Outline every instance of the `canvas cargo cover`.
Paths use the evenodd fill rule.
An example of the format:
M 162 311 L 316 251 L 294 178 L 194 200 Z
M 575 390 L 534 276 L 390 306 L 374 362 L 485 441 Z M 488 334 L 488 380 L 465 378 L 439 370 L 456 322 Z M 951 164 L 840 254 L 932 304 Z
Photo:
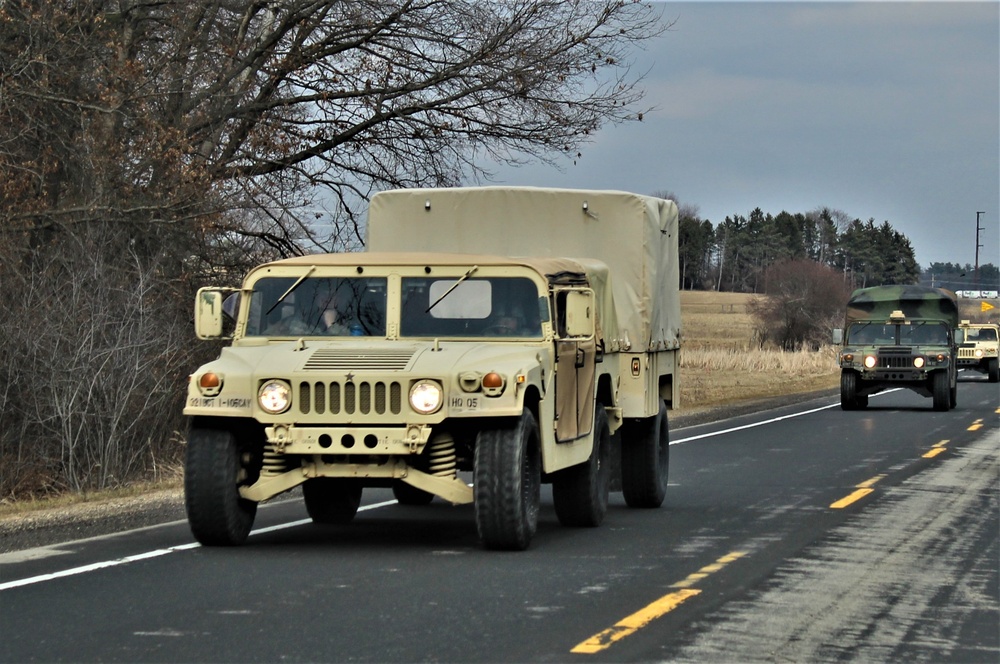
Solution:
M 953 327 L 958 326 L 959 318 L 957 301 L 953 293 L 944 289 L 912 285 L 886 285 L 855 290 L 848 302 L 846 321 L 848 325 L 852 322 L 864 320 L 888 320 L 893 311 L 901 310 L 907 319 L 930 319 L 946 321 Z
M 610 267 L 609 281 L 616 321 L 602 320 L 605 335 L 627 339 L 633 350 L 661 350 L 679 347 L 681 324 L 680 318 L 677 207 L 673 201 L 624 192 L 520 187 L 471 187 L 465 188 L 415 189 L 393 190 L 376 194 L 370 202 L 367 250 L 372 251 L 433 251 L 496 254 L 514 257 L 543 256 L 571 258 L 593 269 L 597 260 Z M 610 326 L 618 327 L 616 336 L 611 333 Z

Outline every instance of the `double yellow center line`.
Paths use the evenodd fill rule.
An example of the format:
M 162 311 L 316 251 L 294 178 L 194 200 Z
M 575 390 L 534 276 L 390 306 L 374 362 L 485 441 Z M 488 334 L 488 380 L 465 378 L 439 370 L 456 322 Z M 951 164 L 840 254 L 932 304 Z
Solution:
M 670 586 L 676 590 L 660 598 L 638 611 L 621 620 L 611 627 L 592 636 L 574 647 L 571 652 L 579 654 L 593 654 L 606 649 L 616 642 L 630 635 L 678 607 L 688 599 L 701 593 L 701 590 L 692 587 L 712 574 L 722 569 L 728 564 L 745 556 L 746 552 L 735 551 L 720 558 L 714 563 L 706 566 Z M 872 493 L 874 485 L 887 476 L 880 474 L 856 485 L 855 491 L 830 505 L 834 509 L 841 509 Z M 931 458 L 943 452 L 950 441 L 946 439 L 935 444 L 922 457 Z M 974 432 L 983 426 L 983 419 L 978 419 L 967 429 Z
M 879 481 L 885 478 L 886 474 L 880 474 L 861 483 L 856 486 L 856 490 L 847 496 L 831 504 L 829 508 L 836 509 L 842 509 L 868 495 L 874 491 L 873 486 Z
M 882 474 L 856 485 L 856 490 L 844 497 L 830 504 L 830 508 L 835 509 L 841 509 L 848 506 L 870 494 L 874 491 L 873 485 L 887 476 Z M 922 454 L 922 458 L 933 458 L 947 450 L 946 446 L 951 440 L 945 439 L 933 445 L 929 450 Z M 978 430 L 984 426 L 983 419 L 976 419 L 966 430 L 973 432 Z
M 701 590 L 690 587 L 695 583 L 720 570 L 728 564 L 746 555 L 746 552 L 732 552 L 692 574 L 682 581 L 672 584 L 671 588 L 680 588 L 660 598 L 638 611 L 619 621 L 615 625 L 596 634 L 574 647 L 571 652 L 579 654 L 593 654 L 608 648 L 614 643 L 632 634 L 676 608 L 686 600 L 701 593 Z

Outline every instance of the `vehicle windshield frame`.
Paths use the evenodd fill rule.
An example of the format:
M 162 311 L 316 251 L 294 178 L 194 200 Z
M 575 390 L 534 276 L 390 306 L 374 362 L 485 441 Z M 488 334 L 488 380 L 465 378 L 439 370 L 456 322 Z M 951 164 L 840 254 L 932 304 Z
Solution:
M 868 345 L 879 346 L 883 345 L 906 346 L 945 346 L 951 344 L 949 332 L 950 327 L 945 321 L 928 321 L 895 322 L 877 321 L 857 321 L 850 324 L 847 331 L 847 345 Z
M 387 329 L 388 278 L 380 275 L 330 275 L 310 271 L 309 275 L 286 273 L 265 274 L 248 284 L 244 338 L 322 337 L 346 337 L 351 336 L 386 337 Z

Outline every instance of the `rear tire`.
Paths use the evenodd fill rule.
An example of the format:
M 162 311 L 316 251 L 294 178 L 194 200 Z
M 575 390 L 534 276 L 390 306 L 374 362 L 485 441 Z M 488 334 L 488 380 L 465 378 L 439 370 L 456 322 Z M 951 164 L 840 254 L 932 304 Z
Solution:
M 395 498 L 399 504 L 410 506 L 423 506 L 432 502 L 434 495 L 400 480 L 394 480 L 392 486 L 392 491 Z
M 526 409 L 520 417 L 509 424 L 480 432 L 477 437 L 474 458 L 474 504 L 477 532 L 484 546 L 490 549 L 523 550 L 528 547 L 537 529 L 540 499 L 541 469 L 537 427 L 532 413 Z
M 363 491 L 362 485 L 356 480 L 341 478 L 320 477 L 307 480 L 302 486 L 304 500 L 308 514 L 314 523 L 325 525 L 334 525 L 350 523 L 354 518 L 359 507 Z
M 600 525 L 607 512 L 611 475 L 611 452 L 610 433 L 606 411 L 602 404 L 597 404 L 595 409 L 594 428 L 594 444 L 592 452 L 587 462 L 561 470 L 553 475 L 552 487 L 555 510 L 560 523 L 565 526 L 582 527 L 595 527 Z
M 994 358 L 988 361 L 988 381 L 991 383 L 995 383 L 1000 382 L 1000 361 L 998 358 Z
M 245 543 L 253 524 L 257 508 L 256 502 L 243 499 L 238 492 L 239 486 L 246 473 L 241 464 L 241 451 L 232 432 L 222 429 L 213 429 L 192 427 L 188 435 L 185 458 L 185 504 L 190 528 L 197 541 L 206 546 L 233 546 Z
M 658 415 L 652 417 L 635 420 L 627 420 L 623 426 L 622 443 L 622 483 L 623 495 L 628 506 L 639 508 L 659 508 L 665 499 L 668 479 L 669 461 L 669 429 L 665 404 L 660 400 Z
M 937 371 L 932 376 L 933 409 L 937 411 L 945 411 L 949 410 L 950 404 L 950 389 L 948 372 L 944 371 Z

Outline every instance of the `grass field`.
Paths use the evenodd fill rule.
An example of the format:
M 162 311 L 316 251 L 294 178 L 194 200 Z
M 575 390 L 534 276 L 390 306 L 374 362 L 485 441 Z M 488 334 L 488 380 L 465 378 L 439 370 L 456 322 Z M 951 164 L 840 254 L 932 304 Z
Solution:
M 682 414 L 736 402 L 836 387 L 839 383 L 839 368 L 836 362 L 836 350 L 832 345 L 815 352 L 806 351 L 792 352 L 759 348 L 754 339 L 754 323 L 746 308 L 753 295 L 684 290 L 681 294 L 682 316 L 681 385 L 681 403 L 677 413 Z

